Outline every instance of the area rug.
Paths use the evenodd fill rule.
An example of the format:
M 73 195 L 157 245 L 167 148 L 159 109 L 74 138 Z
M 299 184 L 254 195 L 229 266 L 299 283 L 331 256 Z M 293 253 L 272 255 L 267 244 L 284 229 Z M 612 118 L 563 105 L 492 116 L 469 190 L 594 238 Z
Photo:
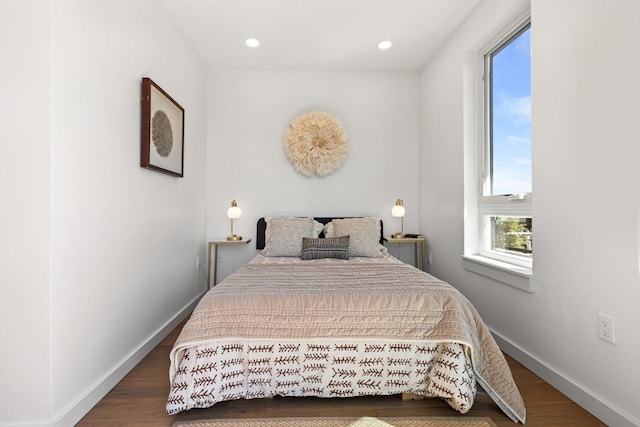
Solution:
M 176 422 L 172 427 L 497 427 L 490 418 L 486 417 L 362 417 L 309 417 L 307 418 L 284 418 L 218 419 Z

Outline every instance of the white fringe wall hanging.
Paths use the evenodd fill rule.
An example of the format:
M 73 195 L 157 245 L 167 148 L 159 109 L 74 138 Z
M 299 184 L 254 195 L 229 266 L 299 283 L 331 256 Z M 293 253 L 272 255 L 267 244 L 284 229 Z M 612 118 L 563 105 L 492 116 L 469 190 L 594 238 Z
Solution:
M 296 170 L 304 175 L 321 177 L 330 174 L 342 166 L 346 159 L 349 149 L 349 141 L 339 121 L 329 114 L 324 112 L 312 112 L 299 116 L 293 120 L 286 131 L 284 144 L 286 155 Z

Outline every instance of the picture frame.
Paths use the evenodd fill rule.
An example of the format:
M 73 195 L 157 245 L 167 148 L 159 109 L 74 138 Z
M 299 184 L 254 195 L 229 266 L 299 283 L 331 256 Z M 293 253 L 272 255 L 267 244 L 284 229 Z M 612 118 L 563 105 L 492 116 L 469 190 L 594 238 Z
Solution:
M 149 169 L 176 177 L 184 177 L 184 109 L 158 85 L 149 78 L 143 77 L 141 87 L 141 111 L 142 115 L 141 132 L 141 155 L 140 166 Z

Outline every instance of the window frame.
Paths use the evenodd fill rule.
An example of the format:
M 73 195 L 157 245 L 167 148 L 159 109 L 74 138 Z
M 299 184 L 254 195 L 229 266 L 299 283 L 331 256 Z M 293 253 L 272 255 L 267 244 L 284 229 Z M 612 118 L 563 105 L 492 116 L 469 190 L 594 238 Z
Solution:
M 529 255 L 501 252 L 492 248 L 492 236 L 491 217 L 528 217 L 533 218 L 532 206 L 533 192 L 517 194 L 496 195 L 491 194 L 493 174 L 492 165 L 492 131 L 493 110 L 492 95 L 492 56 L 498 53 L 531 27 L 530 15 L 528 14 L 502 33 L 480 51 L 479 59 L 481 63 L 482 107 L 479 112 L 481 116 L 479 122 L 482 127 L 482 137 L 480 143 L 479 156 L 482 166 L 479 170 L 478 217 L 478 239 L 479 245 L 478 254 L 482 256 L 522 267 L 532 268 L 533 254 Z
M 491 131 L 492 109 L 490 92 L 491 88 L 486 66 L 490 63 L 492 54 L 499 51 L 532 26 L 530 10 L 528 9 L 521 13 L 480 49 L 476 51 L 475 61 L 476 103 L 475 121 L 477 130 L 475 144 L 467 146 L 475 153 L 476 165 L 475 178 L 469 177 L 475 181 L 475 194 L 470 194 L 466 201 L 467 205 L 466 220 L 471 222 L 465 226 L 467 236 L 465 244 L 464 267 L 469 270 L 529 292 L 533 292 L 532 283 L 533 255 L 513 253 L 493 250 L 491 246 L 492 233 L 490 216 L 509 217 L 533 217 L 533 192 L 510 195 L 484 195 L 491 191 L 492 180 L 491 159 Z

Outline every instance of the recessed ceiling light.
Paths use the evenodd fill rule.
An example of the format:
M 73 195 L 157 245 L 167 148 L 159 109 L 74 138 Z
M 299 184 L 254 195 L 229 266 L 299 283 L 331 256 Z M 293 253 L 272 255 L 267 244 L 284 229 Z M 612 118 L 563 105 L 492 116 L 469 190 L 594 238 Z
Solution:
M 378 48 L 382 50 L 384 50 L 389 49 L 392 45 L 391 41 L 385 40 L 378 42 Z
M 257 47 L 261 44 L 260 43 L 257 39 L 253 38 L 250 38 L 245 41 L 245 44 L 250 47 Z

